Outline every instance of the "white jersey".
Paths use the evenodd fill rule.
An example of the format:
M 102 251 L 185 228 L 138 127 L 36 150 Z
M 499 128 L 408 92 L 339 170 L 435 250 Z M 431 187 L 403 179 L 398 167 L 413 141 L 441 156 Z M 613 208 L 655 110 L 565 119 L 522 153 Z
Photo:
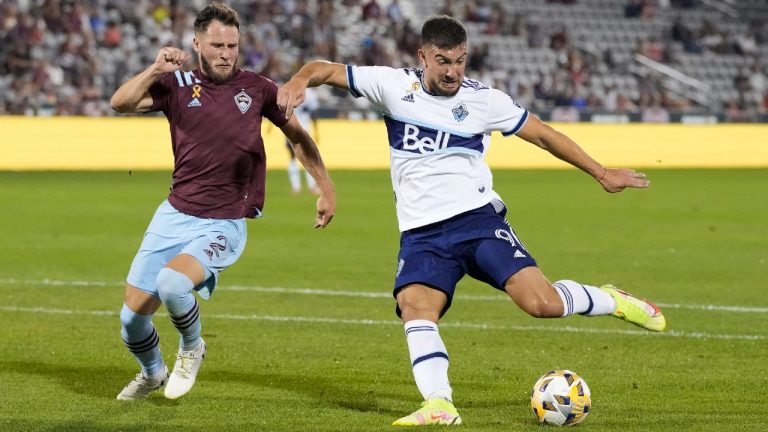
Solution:
M 390 147 L 392 184 L 394 189 L 400 232 L 444 220 L 461 213 L 481 207 L 500 197 L 493 189 L 492 174 L 484 159 L 489 146 L 491 131 L 499 131 L 506 136 L 517 133 L 524 126 L 529 113 L 517 104 L 504 92 L 490 88 L 479 82 L 465 78 L 455 96 L 439 96 L 428 93 L 422 80 L 424 71 L 416 69 L 397 69 L 379 66 L 361 67 L 346 65 L 347 79 L 351 94 L 356 97 L 365 97 L 381 110 L 386 124 Z

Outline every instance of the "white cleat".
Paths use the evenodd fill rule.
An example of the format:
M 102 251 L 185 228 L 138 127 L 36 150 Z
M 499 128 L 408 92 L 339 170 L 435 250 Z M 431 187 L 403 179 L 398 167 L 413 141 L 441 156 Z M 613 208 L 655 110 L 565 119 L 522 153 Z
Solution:
M 167 382 L 170 375 L 167 366 L 164 366 L 162 371 L 159 373 L 151 376 L 147 376 L 142 373 L 139 373 L 134 380 L 129 383 L 121 392 L 117 397 L 117 400 L 133 400 L 145 398 L 152 392 L 159 389 Z
M 195 382 L 198 371 L 206 354 L 206 347 L 205 342 L 201 339 L 200 345 L 197 349 L 186 351 L 179 350 L 174 367 L 164 391 L 165 397 L 169 399 L 177 399 L 190 391 Z

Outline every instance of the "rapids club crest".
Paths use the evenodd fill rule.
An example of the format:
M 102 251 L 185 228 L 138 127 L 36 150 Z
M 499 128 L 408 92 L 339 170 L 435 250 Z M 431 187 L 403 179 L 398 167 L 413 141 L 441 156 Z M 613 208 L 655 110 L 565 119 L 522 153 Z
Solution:
M 465 103 L 461 102 L 451 109 L 454 117 L 456 121 L 460 122 L 464 120 L 469 114 L 468 110 Z
M 241 92 L 234 96 L 235 103 L 243 115 L 248 111 L 250 107 L 252 102 L 252 98 L 246 94 L 244 90 L 241 90 Z

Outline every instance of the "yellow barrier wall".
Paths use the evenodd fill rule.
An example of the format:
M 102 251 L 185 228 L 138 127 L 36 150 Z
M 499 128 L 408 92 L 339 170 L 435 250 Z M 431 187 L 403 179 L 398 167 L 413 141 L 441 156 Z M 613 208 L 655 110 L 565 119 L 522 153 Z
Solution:
M 38 170 L 61 169 L 65 170 L 118 169 L 168 169 L 173 165 L 167 121 L 161 117 L 88 118 L 76 117 L 37 118 L 33 117 L 0 117 L 0 170 Z M 582 124 L 553 124 L 556 128 L 573 138 L 595 158 L 608 166 L 651 167 L 768 167 L 768 125 L 686 125 L 680 124 L 658 125 L 631 124 L 615 125 Z M 387 168 L 390 161 L 384 123 L 379 121 L 322 120 L 319 126 L 319 145 L 328 168 Z M 515 137 L 505 138 L 499 134 L 494 134 L 488 160 L 493 168 L 555 168 L 567 166 L 546 152 Z M 280 130 L 269 124 L 263 130 L 270 168 L 284 168 L 288 158 Z

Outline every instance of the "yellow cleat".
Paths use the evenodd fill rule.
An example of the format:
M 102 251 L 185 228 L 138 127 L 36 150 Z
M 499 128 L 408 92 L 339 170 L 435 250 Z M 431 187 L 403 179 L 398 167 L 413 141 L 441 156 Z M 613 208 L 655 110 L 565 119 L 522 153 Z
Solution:
M 638 298 L 611 285 L 605 285 L 600 288 L 611 295 L 615 301 L 617 306 L 616 310 L 612 315 L 643 328 L 648 330 L 660 332 L 664 330 L 666 326 L 666 321 L 662 312 L 656 305 L 644 299 Z
M 433 399 L 423 402 L 420 409 L 409 415 L 401 418 L 393 422 L 393 426 L 410 426 L 433 425 L 461 425 L 461 418 L 455 407 L 450 401 L 443 399 Z

